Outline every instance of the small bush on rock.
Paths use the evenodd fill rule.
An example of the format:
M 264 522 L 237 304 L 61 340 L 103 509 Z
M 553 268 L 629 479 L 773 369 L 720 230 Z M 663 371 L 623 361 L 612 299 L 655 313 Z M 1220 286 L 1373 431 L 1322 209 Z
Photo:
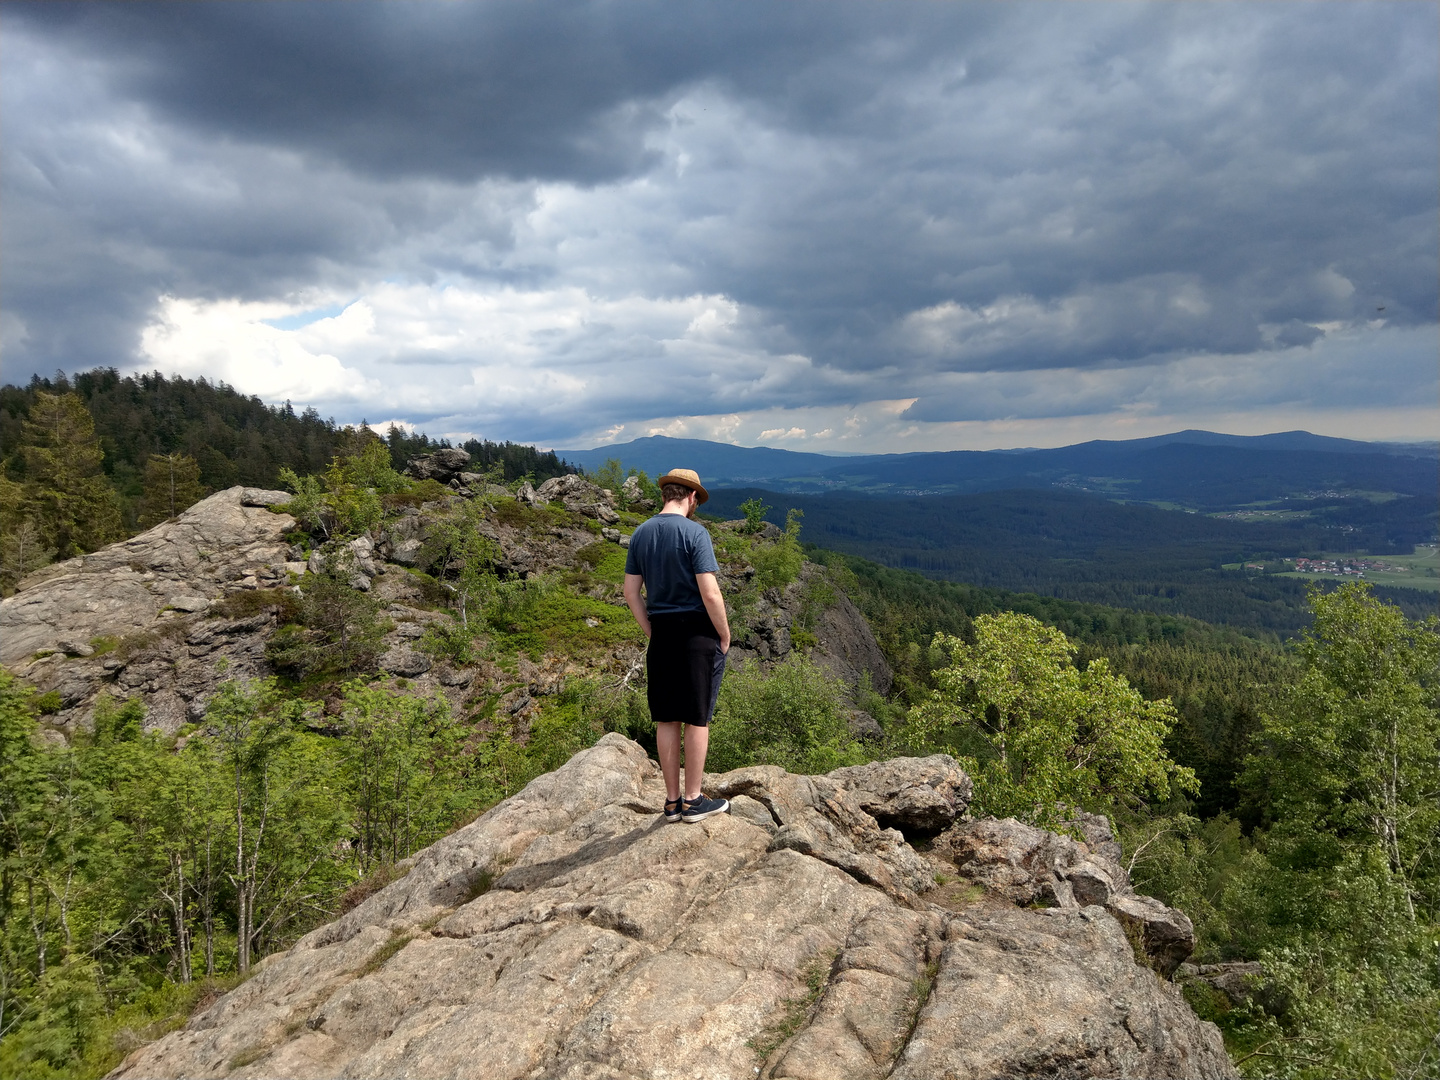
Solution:
M 760 541 L 755 544 L 750 560 L 756 571 L 756 583 L 761 589 L 782 588 L 796 580 L 804 563 L 804 554 L 799 543 L 801 510 L 791 509 L 787 515 L 787 525 L 784 534 L 773 542 Z
M 757 664 L 741 665 L 726 673 L 711 733 L 707 768 L 716 772 L 757 764 L 777 765 L 796 773 L 818 774 L 869 760 L 869 755 L 849 731 L 840 684 L 805 656 L 793 653 L 766 672 Z

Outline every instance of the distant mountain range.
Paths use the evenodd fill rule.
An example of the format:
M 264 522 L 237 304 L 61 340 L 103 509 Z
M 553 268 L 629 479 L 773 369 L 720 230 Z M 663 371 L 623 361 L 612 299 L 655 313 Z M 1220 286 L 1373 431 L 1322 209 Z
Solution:
M 1053 488 L 1117 499 L 1215 511 L 1281 499 L 1351 497 L 1436 496 L 1440 444 L 1385 444 L 1333 438 L 1296 431 L 1257 436 L 1238 436 L 1192 430 L 1148 438 L 1120 441 L 1093 441 L 1060 448 L 891 454 L 846 457 L 655 436 L 588 450 L 560 450 L 560 457 L 591 471 L 613 458 L 654 477 L 675 466 L 696 469 L 708 485 L 719 487 L 760 487 L 779 492 L 817 494 L 840 492 L 890 496 L 959 494 L 1019 488 Z

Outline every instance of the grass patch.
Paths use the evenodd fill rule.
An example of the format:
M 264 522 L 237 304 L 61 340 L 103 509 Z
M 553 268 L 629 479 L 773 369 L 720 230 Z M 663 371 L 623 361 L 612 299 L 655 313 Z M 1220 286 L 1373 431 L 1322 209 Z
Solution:
M 912 983 L 909 999 L 908 1018 L 904 1037 L 899 1045 L 903 1048 L 908 1043 L 918 1025 L 919 1017 L 933 990 L 940 962 L 936 959 L 928 962 L 921 973 Z
M 90 645 L 95 651 L 95 656 L 102 656 L 110 654 L 118 648 L 121 639 L 116 636 L 102 635 L 90 639 Z
M 644 638 L 628 608 L 576 595 L 563 586 L 535 590 L 521 601 L 492 613 L 490 620 L 495 629 L 494 643 L 506 652 L 525 652 L 536 660 L 548 652 L 567 656 L 580 656 L 608 651 L 616 646 L 641 644 Z
M 113 651 L 117 658 L 128 662 L 150 649 L 167 641 L 182 637 L 189 633 L 191 625 L 187 619 L 173 618 L 158 623 L 148 630 L 126 635 L 120 639 Z
M 433 479 L 428 478 L 413 483 L 409 490 L 384 494 L 380 496 L 382 507 L 388 511 L 396 511 L 411 507 L 418 508 L 427 503 L 449 498 L 454 492 Z
M 211 605 L 208 614 L 229 619 L 249 618 L 264 612 L 275 611 L 281 624 L 299 622 L 301 615 L 301 600 L 291 588 L 243 590 L 229 594 Z
M 59 692 L 54 689 L 35 696 L 32 700 L 32 704 L 40 714 L 47 715 L 58 713 L 63 705 L 63 700 Z
M 982 899 L 985 894 L 984 887 L 968 880 L 952 878 L 943 872 L 935 875 L 936 888 L 926 893 L 925 898 L 929 902 L 953 912 L 960 912 Z
M 367 899 L 395 881 L 403 877 L 409 870 L 402 872 L 392 864 L 383 864 L 356 882 L 340 896 L 333 917 L 338 918 L 357 907 Z
M 801 975 L 806 989 L 801 995 L 781 1003 L 780 1015 L 747 1043 L 763 1064 L 777 1049 L 791 1038 L 804 1026 L 828 982 L 837 951 L 831 950 L 822 954 L 806 966 Z
M 547 506 L 533 507 L 516 499 L 497 499 L 494 506 L 493 517 L 500 523 L 513 528 L 533 531 L 548 529 L 569 524 L 571 516 L 564 508 L 562 503 Z
M 263 1044 L 258 1044 L 243 1050 L 229 1061 L 230 1069 L 238 1069 L 255 1062 L 266 1056 L 271 1052 L 271 1048 Z
M 497 875 L 489 869 L 485 869 L 476 874 L 467 885 L 466 889 L 461 898 L 461 905 L 466 904 L 489 892 L 493 886 Z
M 413 935 L 400 931 L 392 931 L 392 937 L 357 971 L 357 978 L 364 978 L 376 972 L 413 940 Z
M 1136 963 L 1140 966 L 1153 969 L 1152 961 L 1145 947 L 1143 924 L 1127 919 L 1120 919 L 1121 926 L 1132 948 Z

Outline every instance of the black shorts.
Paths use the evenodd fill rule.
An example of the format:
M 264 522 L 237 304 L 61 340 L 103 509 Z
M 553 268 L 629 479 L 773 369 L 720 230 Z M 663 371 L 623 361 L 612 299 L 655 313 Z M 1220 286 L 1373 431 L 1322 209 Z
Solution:
M 647 696 L 652 719 L 656 723 L 676 722 L 707 727 L 713 715 L 725 666 L 725 655 L 721 650 L 719 637 L 707 613 L 703 611 L 650 615 L 652 632 L 647 654 Z

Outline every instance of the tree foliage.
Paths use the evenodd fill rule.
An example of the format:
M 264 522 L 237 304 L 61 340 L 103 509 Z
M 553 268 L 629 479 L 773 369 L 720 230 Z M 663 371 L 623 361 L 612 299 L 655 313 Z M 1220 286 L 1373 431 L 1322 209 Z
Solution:
M 167 454 L 152 454 L 147 462 L 143 481 L 144 492 L 139 509 L 138 525 L 142 528 L 148 528 L 174 518 L 204 497 L 206 493 L 200 481 L 199 465 L 194 458 L 184 454 L 171 453 Z
M 61 559 L 93 550 L 122 537 L 119 507 L 101 469 L 104 456 L 90 415 L 77 395 L 39 393 L 22 428 L 21 450 L 24 464 L 23 513 L 39 532 L 43 546 L 54 548 Z
M 355 809 L 354 847 L 360 874 L 367 874 L 378 866 L 393 864 L 443 835 L 466 805 L 460 754 L 463 735 L 443 697 L 426 698 L 400 693 L 389 687 L 357 681 L 345 686 L 341 728 L 346 736 L 343 776 Z
M 1260 753 L 1252 761 L 1250 784 L 1268 793 L 1272 857 L 1287 865 L 1315 868 L 1338 866 L 1354 853 L 1373 848 L 1412 908 L 1418 902 L 1432 920 L 1440 920 L 1440 712 L 1436 709 L 1440 678 L 1440 620 L 1412 623 L 1397 609 L 1376 600 L 1365 585 L 1356 582 L 1328 595 L 1314 592 L 1315 625 L 1298 642 L 1305 673 L 1263 718 Z
M 381 605 L 352 584 L 356 575 L 354 553 L 347 545 L 333 543 L 323 548 L 319 572 L 307 576 L 300 608 L 300 623 L 282 626 L 266 645 L 266 657 L 277 670 L 300 679 L 323 676 L 347 676 L 373 670 L 389 625 L 381 616 Z
M 831 676 L 799 652 L 793 652 L 767 672 L 757 664 L 742 665 L 725 674 L 711 730 L 708 767 L 718 772 L 753 764 L 773 764 L 797 773 L 819 773 L 868 760 L 870 756 L 850 731 L 842 689 Z
M 1237 957 L 1263 962 L 1264 993 L 1247 1008 L 1212 1011 L 1249 1073 L 1314 1080 L 1337 1076 L 1423 1076 L 1440 1067 L 1440 881 L 1435 862 L 1440 843 L 1440 719 L 1437 715 L 1437 625 L 1412 621 L 1357 582 L 1329 594 L 1313 591 L 1314 625 L 1296 644 L 1300 673 L 1272 690 L 1242 782 L 1258 812 L 1257 827 L 1245 838 L 1234 821 L 1149 818 L 1126 824 L 1126 846 L 1142 853 L 1133 870 L 1137 885 L 1181 906 L 1195 918 L 1202 962 Z
M 986 813 L 1053 825 L 1065 804 L 1104 809 L 1148 798 L 1166 799 L 1173 789 L 1194 791 L 1194 773 L 1170 761 L 1163 744 L 1174 718 L 1174 710 L 1166 701 L 1147 701 L 1102 660 L 1094 660 L 1081 672 L 1071 662 L 1075 648 L 1062 633 L 1025 614 L 1003 613 L 976 618 L 974 643 L 941 634 L 935 644 L 950 660 L 937 674 L 937 689 L 912 711 L 903 736 L 916 753 L 947 747 L 962 753 L 976 782 L 976 807 Z
M 459 617 L 462 634 L 471 634 L 471 615 L 498 594 L 499 581 L 493 567 L 500 554 L 499 545 L 482 531 L 486 503 L 480 499 L 471 499 L 451 508 L 448 513 L 431 523 L 422 553 L 422 562 L 436 568 L 437 578 L 450 595 L 453 607 Z

